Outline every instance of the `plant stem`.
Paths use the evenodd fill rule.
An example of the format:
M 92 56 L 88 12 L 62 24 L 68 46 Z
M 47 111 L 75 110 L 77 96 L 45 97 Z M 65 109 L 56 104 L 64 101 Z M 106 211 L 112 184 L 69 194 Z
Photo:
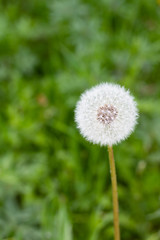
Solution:
M 112 188 L 113 207 L 114 221 L 114 229 L 115 237 L 114 239 L 116 240 L 120 240 L 120 236 L 119 219 L 119 213 L 118 198 L 117 183 L 116 172 L 115 163 L 114 159 L 113 150 L 112 146 L 108 146 L 109 157 L 110 169 L 111 176 Z

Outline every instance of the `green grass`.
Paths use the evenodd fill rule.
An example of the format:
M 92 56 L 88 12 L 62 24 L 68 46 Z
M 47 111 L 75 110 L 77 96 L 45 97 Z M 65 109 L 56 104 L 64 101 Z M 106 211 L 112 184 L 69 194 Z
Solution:
M 89 143 L 81 137 L 74 122 L 74 110 L 76 102 L 83 91 L 98 83 L 107 81 L 120 84 L 130 89 L 138 102 L 140 114 L 139 123 L 134 133 L 124 142 L 114 147 L 118 179 L 119 191 L 121 234 L 123 240 L 160 240 L 160 117 L 160 5 L 159 1 L 142 0 L 138 1 L 92 0 L 50 0 L 6 1 L 2 0 L 0 4 L 0 147 L 0 239 L 7 240 L 113 240 L 113 234 L 112 197 L 107 149 Z

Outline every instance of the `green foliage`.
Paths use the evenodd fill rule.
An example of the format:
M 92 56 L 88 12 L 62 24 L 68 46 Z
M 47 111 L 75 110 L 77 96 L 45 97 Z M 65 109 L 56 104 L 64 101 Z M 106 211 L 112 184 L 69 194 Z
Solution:
M 74 108 L 81 92 L 97 83 L 108 81 L 121 84 L 130 89 L 137 99 L 140 112 L 139 124 L 130 138 L 114 148 L 116 161 L 119 186 L 120 216 L 122 240 L 160 240 L 160 209 L 160 123 L 159 119 L 160 109 L 160 80 L 160 1 L 143 0 L 139 1 L 113 0 L 45 0 L 30 0 L 26 1 L 14 0 L 1 0 L 0 5 L 0 133 L 0 239 L 5 240 L 108 240 L 113 239 L 113 224 L 111 187 L 109 170 L 107 158 L 107 149 L 91 145 L 81 137 L 74 123 Z

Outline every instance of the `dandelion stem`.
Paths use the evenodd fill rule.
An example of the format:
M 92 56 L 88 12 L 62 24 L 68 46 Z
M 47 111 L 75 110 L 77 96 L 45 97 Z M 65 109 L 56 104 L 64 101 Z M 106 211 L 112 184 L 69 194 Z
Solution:
M 109 157 L 110 169 L 111 176 L 112 188 L 113 207 L 114 221 L 114 230 L 115 238 L 113 239 L 118 240 L 120 240 L 120 236 L 119 219 L 119 213 L 118 198 L 117 183 L 116 172 L 115 163 L 114 159 L 113 150 L 112 146 L 108 146 Z

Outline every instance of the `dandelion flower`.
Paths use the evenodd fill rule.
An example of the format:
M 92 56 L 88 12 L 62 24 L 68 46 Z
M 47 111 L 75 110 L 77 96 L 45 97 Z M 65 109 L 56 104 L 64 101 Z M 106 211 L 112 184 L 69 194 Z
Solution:
M 85 138 L 91 142 L 102 145 L 108 145 L 109 158 L 111 178 L 112 186 L 113 206 L 114 224 L 115 240 L 120 240 L 119 214 L 118 197 L 117 184 L 115 164 L 112 145 L 119 143 L 122 140 L 126 139 L 131 133 L 133 131 L 137 121 L 138 113 L 137 107 L 133 97 L 128 90 L 125 90 L 125 88 L 115 84 L 107 83 L 103 83 L 92 88 L 83 93 L 80 99 L 77 104 L 75 112 L 75 120 L 79 129 L 81 133 Z
M 126 139 L 131 133 L 133 131 L 137 121 L 138 113 L 136 103 L 131 95 L 129 91 L 119 85 L 115 84 L 107 83 L 102 83 L 86 91 L 82 94 L 80 99 L 77 104 L 75 111 L 75 120 L 79 129 L 81 133 L 87 140 L 96 144 L 105 145 L 111 146 L 118 143 L 122 140 Z

